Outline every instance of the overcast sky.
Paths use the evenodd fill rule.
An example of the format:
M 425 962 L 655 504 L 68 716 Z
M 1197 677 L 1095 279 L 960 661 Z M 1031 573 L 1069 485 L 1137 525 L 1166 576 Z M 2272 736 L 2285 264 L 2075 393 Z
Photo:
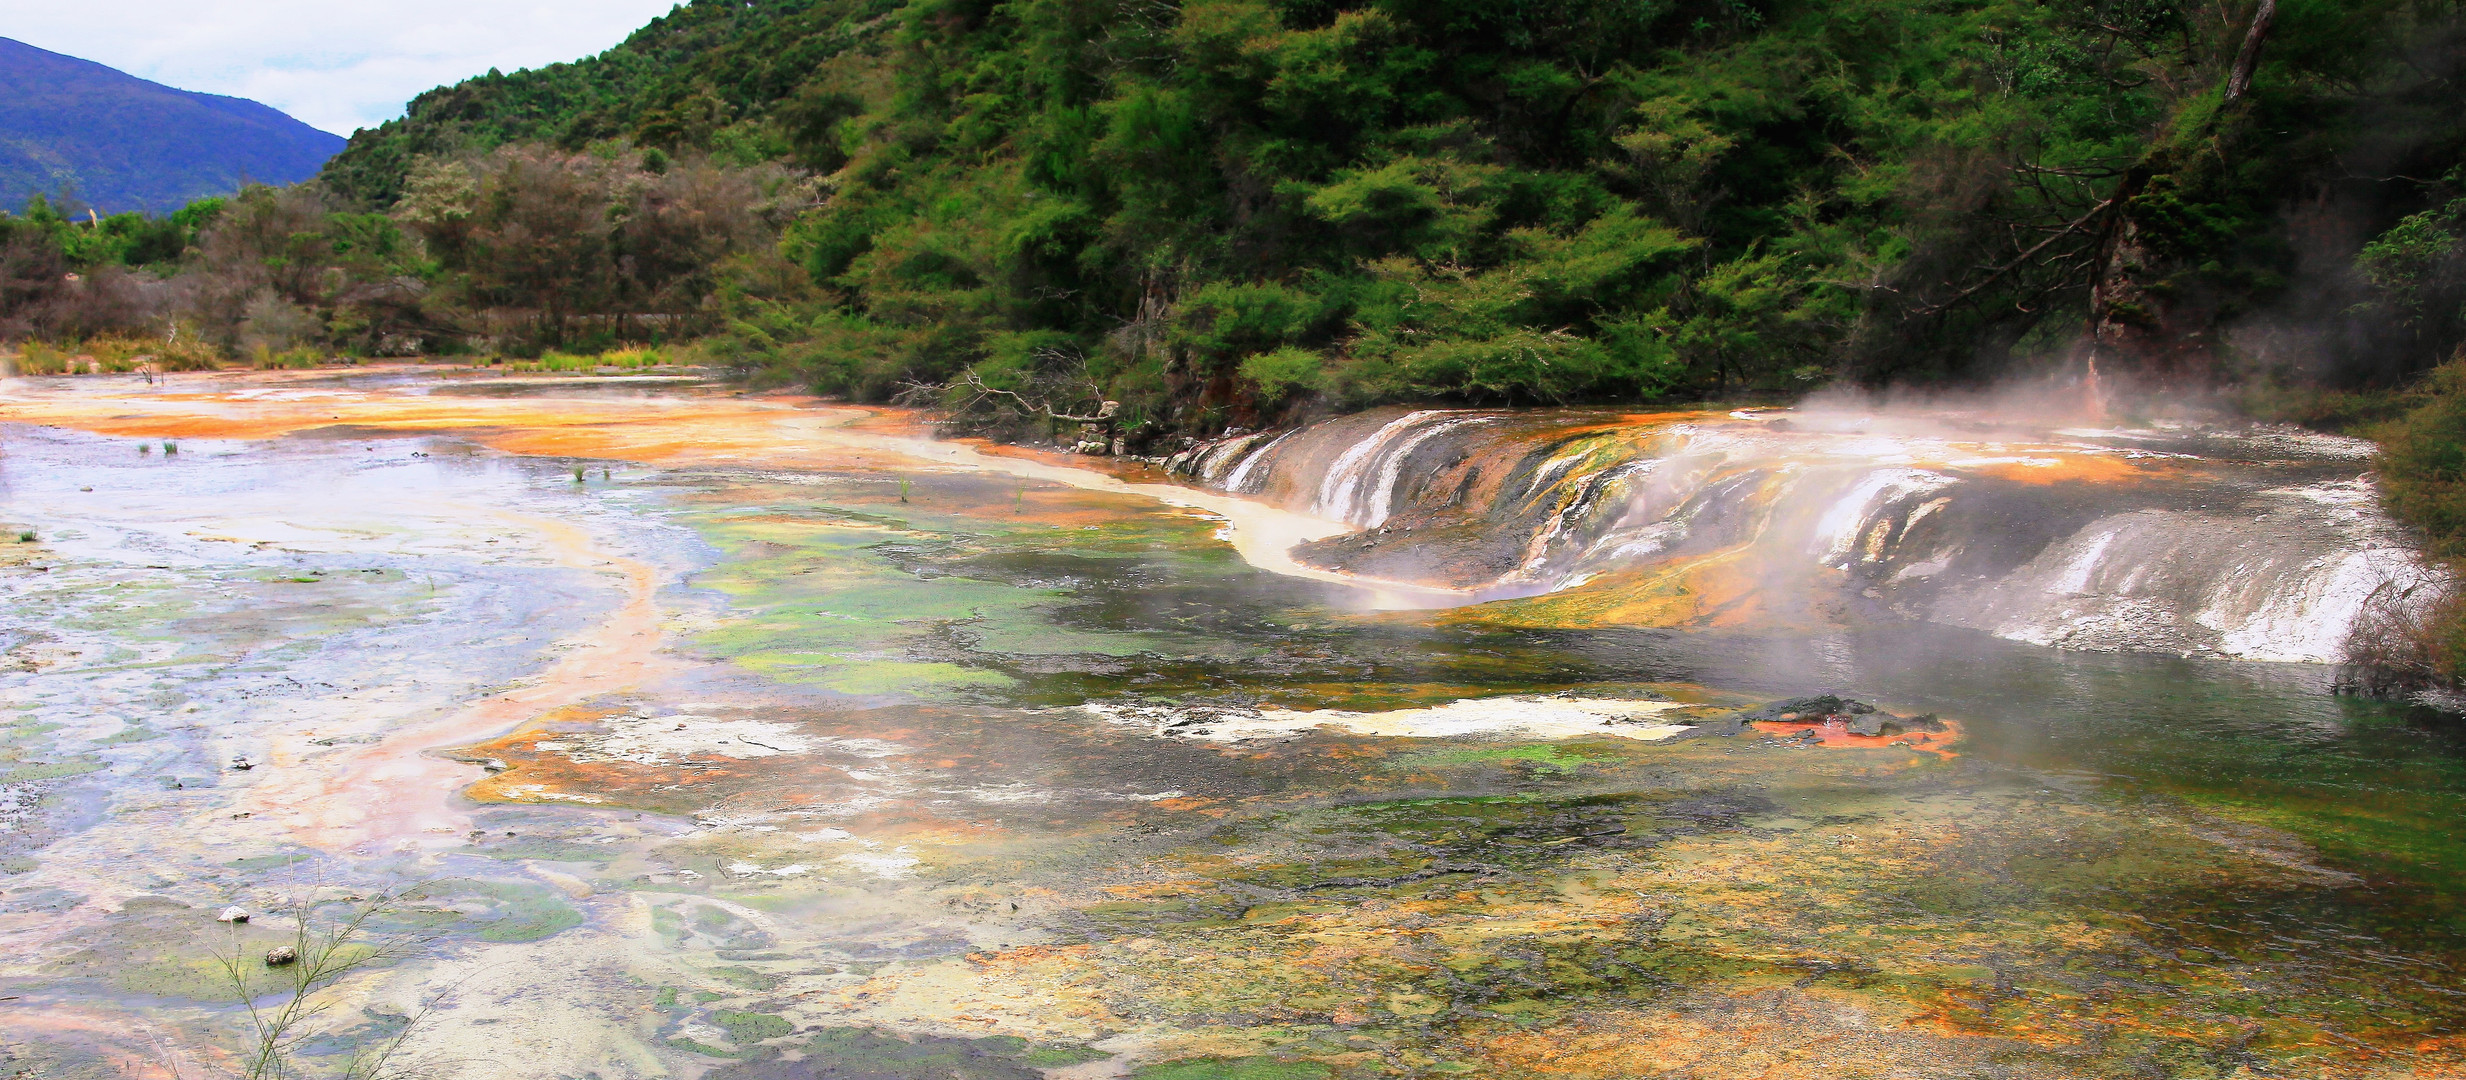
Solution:
M 669 10 L 673 0 L 98 0 L 92 7 L 72 0 L 0 0 L 0 34 L 48 50 L 88 59 L 176 88 L 256 99 L 323 129 L 342 135 L 399 116 L 406 101 L 418 92 L 497 68 L 507 71 L 578 59 L 613 46 L 639 26 Z

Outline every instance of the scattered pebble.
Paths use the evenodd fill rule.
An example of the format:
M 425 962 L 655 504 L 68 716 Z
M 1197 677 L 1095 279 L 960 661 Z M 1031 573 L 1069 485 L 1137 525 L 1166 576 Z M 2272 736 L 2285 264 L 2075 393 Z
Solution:
M 217 921 L 229 923 L 247 923 L 250 919 L 250 913 L 240 906 L 228 906 L 216 915 Z
M 298 953 L 295 947 L 286 945 L 277 947 L 269 951 L 265 956 L 265 962 L 268 967 L 279 967 L 288 965 L 298 960 Z

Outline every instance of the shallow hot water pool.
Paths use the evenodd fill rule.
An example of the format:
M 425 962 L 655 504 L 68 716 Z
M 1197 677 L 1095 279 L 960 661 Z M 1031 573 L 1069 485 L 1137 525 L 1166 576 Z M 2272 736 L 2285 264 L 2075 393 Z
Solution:
M 2444 1076 L 2466 1070 L 2461 735 L 2401 709 L 2332 695 L 2322 665 L 2058 650 L 1937 623 L 1865 616 L 1817 625 L 1657 627 L 1601 619 L 1599 604 L 1480 606 L 1392 582 L 1370 590 L 1277 556 L 1343 525 L 1167 480 L 924 438 L 903 417 L 674 382 L 519 379 L 410 367 L 369 373 L 12 381 L 0 395 L 0 525 L 33 538 L 0 547 L 0 1076 L 344 1075 L 355 1067 L 461 1077 L 2007 1077 Z M 1827 690 L 1951 722 L 1943 740 L 1726 725 L 1739 708 Z M 288 944 L 333 967 L 289 1028 L 266 1032 L 299 986 L 263 956 Z

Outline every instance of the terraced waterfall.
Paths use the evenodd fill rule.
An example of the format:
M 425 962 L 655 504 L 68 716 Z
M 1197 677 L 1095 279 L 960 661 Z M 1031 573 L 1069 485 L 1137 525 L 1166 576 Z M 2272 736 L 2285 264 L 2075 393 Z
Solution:
M 1359 526 L 1361 531 L 1305 548 L 1302 561 L 1371 575 L 1434 579 L 1488 598 L 1553 595 L 1552 609 L 1591 625 L 1808 625 L 1852 619 L 1902 619 L 1981 630 L 2000 638 L 2071 649 L 2169 652 L 2261 660 L 2335 662 L 2366 604 L 2419 602 L 2437 581 L 2376 506 L 2367 476 L 2369 443 L 2306 433 L 2176 424 L 2147 428 L 2040 426 L 1954 412 L 1824 407 L 1798 411 L 1649 417 L 1430 410 L 1362 414 L 1279 434 L 1245 435 L 1192 449 L 1174 464 L 1204 484 Z
M 930 437 L 921 417 L 680 379 L 523 377 L 409 363 L 345 371 L 13 379 L 0 386 L 0 550 L 0 1077 L 441 1076 L 480 1078 L 1353 1080 L 1375 1077 L 2428 1077 L 2466 1074 L 2466 737 L 2450 720 L 2331 690 L 2357 620 L 2432 600 L 2442 585 L 2376 508 L 2366 445 L 2276 429 L 1851 402 L 1739 414 L 1393 409 L 1196 445 L 1165 469 Z

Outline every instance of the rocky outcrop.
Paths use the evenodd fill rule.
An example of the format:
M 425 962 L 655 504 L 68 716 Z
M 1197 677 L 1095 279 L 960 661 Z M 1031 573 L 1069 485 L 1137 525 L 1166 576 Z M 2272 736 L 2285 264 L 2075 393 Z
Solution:
M 1844 725 L 1849 734 L 1872 737 L 1886 737 L 1914 732 L 1936 733 L 1948 730 L 1948 726 L 1933 714 L 1905 717 L 1882 711 L 1871 704 L 1828 694 L 1782 700 L 1736 714 L 1739 721 L 1822 724 L 1839 723 Z

